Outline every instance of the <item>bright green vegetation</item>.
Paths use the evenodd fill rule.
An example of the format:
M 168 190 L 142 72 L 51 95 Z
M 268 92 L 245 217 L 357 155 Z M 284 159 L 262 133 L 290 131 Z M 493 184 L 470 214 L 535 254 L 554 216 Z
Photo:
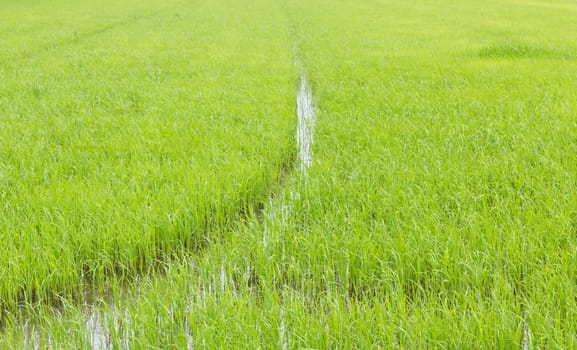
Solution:
M 296 122 L 293 117 L 294 83 L 291 43 L 273 17 L 254 22 L 250 13 L 263 11 L 263 4 L 251 4 L 246 12 L 238 12 L 247 4 L 200 3 L 186 5 L 127 2 L 124 10 L 112 6 L 106 14 L 107 2 L 94 1 L 83 4 L 82 17 L 96 9 L 97 15 L 85 25 L 74 16 L 74 2 L 71 15 L 49 2 L 32 6 L 46 24 L 25 35 L 32 37 L 18 45 L 15 38 L 10 41 L 19 53 L 2 55 L 9 63 L 2 68 L 0 94 L 0 251 L 0 306 L 11 308 L 17 303 L 79 292 L 86 283 L 100 287 L 109 276 L 131 277 L 150 268 L 156 260 L 165 261 L 177 248 L 198 249 L 206 243 L 209 231 L 217 232 L 255 210 L 275 188 L 294 154 L 293 133 Z M 16 38 L 36 21 L 21 13 L 24 23 L 7 29 Z M 43 36 L 55 26 L 54 43 Z M 129 15 L 111 19 L 117 11 L 134 11 Z M 35 51 L 36 32 L 45 44 Z
M 66 231 L 57 230 L 41 209 L 63 204 L 66 219 L 80 218 L 82 196 L 44 197 L 30 183 L 44 181 L 43 168 L 11 180 L 37 199 L 31 203 L 14 194 L 2 198 L 3 203 L 21 203 L 22 212 L 4 208 L 2 219 L 11 225 L 45 225 L 52 236 L 67 231 L 69 241 L 43 242 L 50 247 L 77 245 L 76 237 L 128 237 L 111 245 L 92 243 L 78 254 L 98 271 L 129 265 L 128 271 L 138 271 L 138 258 L 169 252 L 186 243 L 175 226 L 152 234 L 150 241 L 170 243 L 151 246 L 145 255 L 131 250 L 143 237 L 156 211 L 138 211 L 138 195 L 151 196 L 171 214 L 192 211 L 208 222 L 219 222 L 211 229 L 198 231 L 193 242 L 210 238 L 202 247 L 166 261 L 162 273 L 144 274 L 125 287 L 115 276 L 106 279 L 112 290 L 96 308 L 104 326 L 94 330 L 87 307 L 65 299 L 60 310 L 44 304 L 28 307 L 38 343 L 78 348 L 96 344 L 99 333 L 117 348 L 183 348 L 191 344 L 199 348 L 522 348 L 526 341 L 530 348 L 572 348 L 577 346 L 577 157 L 577 45 L 573 39 L 577 5 L 570 1 L 428 1 L 424 0 L 286 1 L 260 0 L 250 5 L 220 0 L 206 4 L 182 2 L 146 20 L 36 57 L 20 64 L 46 75 L 38 82 L 48 85 L 59 64 L 67 68 L 44 104 L 20 94 L 39 75 L 4 69 L 13 98 L 22 98 L 20 104 L 2 102 L 2 167 L 8 152 L 20 152 L 46 163 L 58 143 L 45 144 L 42 153 L 31 145 L 47 142 L 46 129 L 58 130 L 58 123 L 89 123 L 83 151 L 99 157 L 99 164 L 87 157 L 83 174 L 98 184 L 114 178 L 114 192 L 90 184 L 81 193 L 92 197 L 85 208 L 98 232 L 81 223 Z M 292 169 L 281 182 L 280 175 L 294 152 L 294 102 L 299 71 L 293 68 L 293 45 L 297 46 L 313 90 L 317 107 L 313 166 L 304 173 Z M 169 149 L 180 147 L 169 168 L 160 163 L 124 165 L 112 152 L 144 132 L 144 143 L 162 139 Z M 90 62 L 95 71 L 116 77 L 110 84 L 145 95 L 141 106 L 118 110 L 114 97 L 63 58 Z M 0 345 L 30 344 L 34 339 L 11 310 Z M 104 47 L 121 51 L 116 58 L 132 62 L 133 75 L 116 71 L 84 50 Z M 202 125 L 189 143 L 162 133 L 176 123 Z M 61 103 L 83 88 L 89 91 L 80 101 L 88 106 L 82 119 Z M 180 190 L 164 195 L 161 187 L 146 187 L 152 173 L 177 183 Z M 134 184 L 117 180 L 138 170 L 133 202 L 117 194 Z M 155 81 L 145 74 L 158 67 L 177 70 L 170 80 Z M 140 160 L 156 159 L 167 150 L 152 147 L 130 154 Z M 25 107 L 38 115 L 25 124 L 13 112 Z M 44 290 L 75 285 L 75 279 L 62 273 L 61 284 L 41 286 Z M 184 60 L 179 35 L 190 39 L 192 53 Z M 9 128 L 37 133 L 35 137 L 17 139 Z M 47 179 L 63 182 L 66 163 Z M 245 207 L 265 202 L 263 213 L 255 216 Z M 85 142 L 110 142 L 107 154 Z M 17 265 L 11 268 L 34 274 L 35 265 Z M 53 118 L 44 108 L 52 105 L 64 114 Z M 175 203 L 171 193 L 188 194 L 189 200 Z M 194 229 L 197 215 L 178 220 Z M 234 75 L 223 63 L 211 65 L 215 59 L 230 63 L 239 73 Z M 198 170 L 189 160 L 207 154 Z M 9 292 L 14 284 L 30 288 L 26 279 L 0 289 Z M 143 36 L 150 50 L 138 46 L 135 37 Z M 193 81 L 197 73 L 205 83 L 202 91 Z M 145 59 L 162 57 L 162 64 L 154 61 L 145 69 Z M 166 58 L 151 41 L 172 52 Z M 12 172 L 28 170 L 14 160 Z M 80 151 L 66 143 L 59 146 L 71 153 Z M 180 13 L 189 20 L 179 22 L 170 11 Z M 96 210 L 99 200 L 107 203 L 107 210 Z M 33 234 L 24 226 L 16 237 Z M 114 208 L 122 208 L 124 215 L 112 216 Z M 99 94 L 102 105 L 88 103 Z M 228 206 L 232 195 L 242 204 Z M 206 135 L 221 132 L 218 142 Z M 189 190 L 180 185 L 191 176 Z M 114 224 L 132 228 L 130 235 Z M 67 263 L 55 247 L 53 255 Z M 213 125 L 207 115 L 220 116 Z M 261 125 L 259 134 L 248 123 Z M 198 51 L 198 44 L 214 48 Z M 175 41 L 162 41 L 163 33 Z M 104 276 L 92 283 L 103 285 Z M 120 130 L 132 130 L 119 138 Z

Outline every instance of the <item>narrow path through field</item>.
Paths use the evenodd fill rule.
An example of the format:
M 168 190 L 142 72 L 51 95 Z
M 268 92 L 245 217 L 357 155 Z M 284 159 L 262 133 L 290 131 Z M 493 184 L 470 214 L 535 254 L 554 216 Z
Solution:
M 298 116 L 297 135 L 297 142 L 299 149 L 299 153 L 300 169 L 304 171 L 312 164 L 312 148 L 314 128 L 315 121 L 312 98 L 312 94 L 305 75 L 303 74 L 301 77 L 300 87 L 297 98 L 297 112 Z
M 314 138 L 315 115 L 314 110 L 312 92 L 304 72 L 298 60 L 297 64 L 301 69 L 301 77 L 299 89 L 297 96 L 297 117 L 298 117 L 296 138 L 299 155 L 299 169 L 304 175 L 306 179 L 306 170 L 312 165 L 313 161 L 312 147 Z M 279 346 L 284 350 L 289 348 L 288 344 L 289 340 L 285 319 L 285 312 L 281 305 L 279 317 Z M 280 206 L 282 220 L 283 224 L 292 209 L 290 203 L 283 202 Z M 266 246 L 266 241 L 267 229 L 265 220 L 265 231 L 263 234 L 263 246 Z M 294 198 L 300 195 L 291 192 L 289 198 Z M 276 215 L 273 210 L 272 216 Z
M 306 177 L 306 171 L 313 163 L 312 147 L 315 122 L 315 117 L 312 92 L 305 73 L 301 72 L 300 84 L 296 97 L 297 126 L 296 137 L 296 145 L 298 148 L 298 160 L 299 164 L 298 168 Z M 119 324 L 121 323 L 121 317 L 117 310 L 112 305 L 113 315 L 108 315 L 97 307 L 89 307 L 86 324 L 86 328 L 90 334 L 88 335 L 93 349 L 113 349 L 112 336 L 110 330 L 106 328 L 111 324 L 115 324 L 115 333 L 120 334 Z M 282 349 L 288 348 L 288 335 L 286 329 L 284 318 L 284 311 L 281 309 L 280 319 L 279 342 Z M 290 210 L 290 204 L 283 202 L 280 206 L 282 211 L 281 215 L 287 216 Z M 189 349 L 193 348 L 194 341 L 189 333 L 188 345 Z M 225 286 L 224 278 L 225 272 L 221 270 L 222 289 L 224 290 Z M 266 245 L 266 220 L 264 224 L 265 230 L 263 234 L 264 245 Z M 259 220 L 262 220 L 262 215 L 258 213 L 255 217 Z M 131 335 L 125 331 L 124 336 L 128 337 Z M 292 198 L 296 195 L 292 192 L 290 198 Z M 274 202 L 271 196 L 269 203 Z M 276 215 L 273 210 L 270 215 Z M 111 323 L 107 320 L 113 320 Z
M 530 348 L 531 339 L 530 330 L 527 321 L 526 316 L 526 312 L 524 309 L 523 311 L 523 350 L 529 350 Z
M 129 344 L 130 338 L 134 336 L 130 331 L 123 326 L 125 317 L 120 307 L 115 306 L 115 302 L 113 294 L 105 290 L 87 290 L 84 295 L 78 296 L 73 303 L 82 310 L 86 317 L 84 325 L 92 349 L 110 349 L 114 348 L 113 338 L 120 335 L 122 344 Z M 299 78 L 295 97 L 295 105 L 297 121 L 295 139 L 295 146 L 292 160 L 284 171 L 277 188 L 286 193 L 283 184 L 291 175 L 302 175 L 306 177 L 307 170 L 313 163 L 313 154 L 312 147 L 314 139 L 315 115 L 312 91 L 301 58 L 298 48 L 298 39 L 293 35 L 295 45 L 294 58 Z M 31 52 L 24 53 L 20 59 L 28 59 L 57 48 L 73 45 L 84 38 L 94 36 L 143 19 L 149 16 L 141 16 L 87 32 L 80 37 L 66 39 L 52 43 Z M 275 193 L 270 193 L 262 203 L 256 203 L 257 212 L 253 219 L 264 223 L 263 215 L 268 202 L 269 215 L 275 215 L 275 208 L 282 208 L 280 215 L 287 217 L 291 210 L 292 203 L 287 203 L 282 199 L 278 201 Z M 50 340 L 50 334 L 40 334 L 42 327 L 37 329 L 33 322 L 24 318 L 22 321 L 28 347 L 36 349 L 42 347 L 43 340 L 47 336 Z M 289 347 L 290 339 L 284 318 L 284 309 L 279 316 L 281 321 L 280 338 L 280 346 L 284 349 Z M 155 269 L 149 269 L 145 274 L 153 273 L 162 276 L 163 272 Z M 231 221 L 239 220 L 246 217 L 242 215 L 234 215 Z M 191 334 L 188 340 L 189 349 L 194 343 Z M 291 193 L 289 198 L 299 197 L 299 193 Z M 59 305 L 49 305 L 57 309 Z M 223 270 L 221 280 L 225 279 Z M 132 282 L 138 283 L 137 277 Z M 294 21 L 291 25 L 294 32 Z M 266 231 L 262 238 L 266 239 Z
M 527 278 L 529 270 L 527 260 L 524 267 L 523 282 L 524 287 L 523 290 L 523 295 L 525 299 L 522 304 L 522 309 L 521 311 L 522 315 L 523 337 L 523 341 L 522 350 L 529 350 L 531 347 L 531 333 L 529 325 L 527 319 L 527 314 L 526 293 L 525 286 L 527 282 Z M 525 242 L 525 246 L 524 249 L 527 253 L 527 242 Z
M 296 101 L 297 107 L 297 132 L 296 136 L 299 155 L 299 168 L 305 177 L 307 176 L 307 170 L 313 163 L 313 158 L 312 147 L 314 139 L 315 115 L 312 90 L 309 83 L 300 46 L 300 41 L 295 20 L 287 7 L 287 3 L 284 0 L 281 4 L 286 17 L 294 45 L 293 48 L 293 54 L 295 62 L 295 66 L 300 75 L 300 83 Z M 285 313 L 283 305 L 281 305 L 279 315 L 279 334 L 278 345 L 284 350 L 290 348 L 290 339 L 285 320 Z M 281 222 L 283 225 L 287 221 L 292 208 L 291 203 L 287 203 L 283 200 L 276 208 L 280 208 Z M 267 227 L 265 222 L 263 236 L 263 245 L 266 249 Z M 301 194 L 291 192 L 288 199 L 298 198 Z M 275 206 L 271 206 L 271 214 L 273 217 L 277 215 L 274 211 Z
M 131 25 L 138 22 L 159 15 L 155 12 L 150 14 L 134 16 L 111 23 L 101 27 L 91 29 L 84 32 L 73 32 L 70 36 L 56 40 L 44 43 L 43 45 L 19 52 L 8 59 L 12 62 L 18 62 L 22 60 L 29 60 L 50 51 L 61 49 L 69 46 L 76 45 L 87 39 Z

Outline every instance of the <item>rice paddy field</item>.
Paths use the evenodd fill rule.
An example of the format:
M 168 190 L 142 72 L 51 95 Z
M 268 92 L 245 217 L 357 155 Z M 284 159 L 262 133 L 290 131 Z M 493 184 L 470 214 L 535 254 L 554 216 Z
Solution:
M 0 0 L 0 349 L 504 349 L 577 348 L 577 44 L 575 28 L 577 2 L 565 0 L 213 0 L 85 0 Z

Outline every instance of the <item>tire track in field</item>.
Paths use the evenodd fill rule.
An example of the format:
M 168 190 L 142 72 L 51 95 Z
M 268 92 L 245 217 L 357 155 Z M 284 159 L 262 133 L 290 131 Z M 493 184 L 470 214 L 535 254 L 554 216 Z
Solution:
M 312 91 L 298 57 L 294 62 L 301 70 L 300 84 L 296 96 L 296 106 L 297 128 L 295 137 L 298 155 L 298 170 L 306 177 L 306 172 L 313 162 L 312 149 L 315 119 Z M 129 347 L 129 338 L 134 336 L 129 329 L 122 329 L 119 324 L 130 324 L 127 315 L 122 316 L 118 309 L 114 306 L 114 301 L 110 296 L 106 302 L 113 311 L 106 313 L 94 305 L 88 305 L 86 325 L 92 349 L 106 350 L 114 348 L 112 334 L 122 334 L 124 338 L 119 341 Z M 281 222 L 285 224 L 292 209 L 291 204 L 284 201 L 285 196 L 281 194 L 281 199 L 278 205 L 274 205 L 276 194 L 273 190 L 268 196 L 263 203 L 258 203 L 254 213 L 254 218 L 264 227 L 263 234 L 263 245 L 266 249 L 268 229 L 265 205 L 270 205 L 268 215 L 273 218 L 277 215 L 278 208 L 280 208 Z M 285 320 L 285 310 L 281 308 L 279 318 L 279 344 L 281 349 L 288 349 L 289 337 Z M 293 160 L 288 166 L 283 168 L 278 185 L 282 189 L 289 178 L 297 169 Z M 220 268 L 220 289 L 224 292 L 229 285 L 233 285 L 228 279 L 224 266 Z M 189 321 L 185 319 L 187 327 L 187 349 L 195 349 L 193 336 L 190 331 Z M 291 192 L 289 199 L 298 198 L 300 194 Z M 115 325 L 113 330 L 106 329 L 109 324 Z M 214 291 L 219 286 L 213 286 Z
M 521 303 L 521 307 L 522 327 L 523 331 L 522 350 L 529 350 L 531 347 L 531 341 L 532 337 L 529 325 L 527 318 L 527 284 L 529 269 L 528 265 L 528 261 L 525 261 L 522 282 L 522 291 L 523 299 Z M 528 256 L 527 239 L 525 239 L 524 249 L 526 258 Z
M 54 50 L 59 49 L 78 44 L 91 38 L 138 22 L 145 19 L 155 16 L 157 13 L 135 16 L 97 28 L 81 33 L 74 31 L 71 36 L 47 43 L 30 50 L 25 50 L 17 54 L 9 60 L 28 60 Z
M 293 43 L 293 54 L 295 67 L 300 78 L 300 82 L 296 98 L 297 122 L 296 140 L 298 151 L 299 169 L 306 182 L 307 176 L 307 170 L 313 163 L 313 155 L 312 148 L 314 141 L 314 133 L 316 117 L 312 88 L 309 82 L 301 47 L 301 39 L 298 33 L 296 21 L 293 17 L 286 0 L 279 3 L 285 15 Z M 276 205 L 271 205 L 269 214 L 273 223 L 280 210 L 280 222 L 281 228 L 286 225 L 293 210 L 291 202 L 300 198 L 300 194 L 298 190 L 295 192 L 291 191 L 286 195 L 281 196 L 281 201 Z M 290 328 L 287 326 L 283 291 L 280 291 L 281 303 L 278 317 L 279 323 L 278 332 L 279 336 L 278 343 L 279 348 L 285 350 L 291 348 L 291 343 Z M 267 222 L 265 220 L 263 235 L 263 248 L 266 249 L 267 245 L 267 235 L 270 230 L 267 226 Z M 286 261 L 286 257 L 283 250 L 281 260 Z M 277 232 L 281 237 L 283 232 Z
M 301 78 L 299 88 L 296 95 L 296 105 L 297 127 L 295 136 L 298 154 L 298 170 L 306 177 L 306 171 L 313 163 L 312 149 L 315 117 L 312 92 L 303 69 L 301 69 Z M 112 312 L 107 314 L 95 307 L 89 307 L 87 318 L 85 325 L 89 333 L 89 338 L 93 349 L 100 349 L 104 350 L 113 349 L 112 332 L 105 327 L 112 322 L 115 326 L 114 333 L 121 334 L 127 338 L 120 341 L 128 346 L 131 333 L 125 329 L 122 334 L 119 324 L 126 323 L 123 319 L 128 319 L 128 316 L 121 316 L 118 309 L 114 308 L 114 301 L 110 300 L 106 303 L 112 306 Z M 285 311 L 281 307 L 279 318 L 279 344 L 282 350 L 288 349 L 289 339 L 285 319 Z M 259 203 L 259 207 L 255 209 L 254 218 L 264 226 L 263 237 L 263 246 L 266 247 L 267 243 L 266 239 L 268 230 L 265 214 L 265 203 Z M 283 169 L 278 185 L 282 189 L 289 178 L 296 169 L 293 161 L 289 166 Z M 281 194 L 280 208 L 281 222 L 286 222 L 292 210 L 290 203 L 286 203 Z M 235 285 L 229 282 L 224 266 L 222 266 L 220 272 L 221 290 L 224 292 L 228 285 Z M 270 210 L 269 215 L 274 218 L 277 213 L 273 204 L 276 194 L 272 191 L 265 200 L 269 205 Z M 187 349 L 194 349 L 194 340 L 191 333 L 187 331 Z M 290 192 L 290 198 L 300 197 L 299 193 Z M 300 59 L 295 59 L 296 65 L 301 68 Z M 187 319 L 184 324 L 189 324 Z
M 295 104 L 297 123 L 295 138 L 296 148 L 290 159 L 282 162 L 280 174 L 276 184 L 268 192 L 264 200 L 251 203 L 254 212 L 249 212 L 244 208 L 239 208 L 237 212 L 231 213 L 231 218 L 225 226 L 227 231 L 251 216 L 264 226 L 263 243 L 267 246 L 266 239 L 267 226 L 265 212 L 268 208 L 270 217 L 276 217 L 276 208 L 280 208 L 281 222 L 286 223 L 292 210 L 291 200 L 300 197 L 300 193 L 290 191 L 288 204 L 283 198 L 286 193 L 285 186 L 292 175 L 299 174 L 306 176 L 307 169 L 313 164 L 312 146 L 314 141 L 315 113 L 312 90 L 310 86 L 300 53 L 299 43 L 294 22 L 287 13 L 290 23 L 291 36 L 294 42 L 294 48 L 293 53 L 295 65 L 300 79 L 296 93 Z M 70 300 L 76 305 L 84 309 L 86 316 L 85 327 L 88 332 L 88 338 L 93 349 L 113 349 L 113 334 L 120 334 L 120 324 L 129 324 L 128 315 L 123 314 L 115 302 L 115 295 L 105 288 L 101 289 L 90 289 L 90 277 L 86 277 L 88 286 L 80 294 L 72 295 Z M 20 55 L 22 59 L 29 59 L 49 51 L 76 44 L 88 38 L 96 36 L 153 16 L 159 12 L 153 14 L 137 16 L 84 33 L 83 35 L 48 44 L 37 50 Z M 126 288 L 134 285 L 140 278 L 154 276 L 161 277 L 167 273 L 162 267 L 171 261 L 162 261 L 159 266 L 153 265 L 148 267 L 131 278 Z M 280 344 L 282 349 L 287 349 L 290 342 L 285 320 L 285 312 L 281 308 L 280 321 Z M 37 341 L 43 337 L 34 327 L 26 329 L 26 335 L 30 345 L 34 348 L 38 348 Z M 190 253 L 201 256 L 209 242 L 199 242 Z M 56 300 L 44 300 L 40 303 L 47 303 L 57 310 L 62 310 L 62 305 Z M 120 343 L 128 344 L 131 334 L 125 329 Z M 223 289 L 228 285 L 225 271 L 221 269 L 221 280 Z M 187 340 L 188 348 L 192 348 L 194 341 L 190 333 Z M 111 311 L 104 310 L 100 305 L 106 305 Z M 108 329 L 109 324 L 114 324 L 114 329 Z M 281 198 L 279 202 L 275 199 L 279 194 Z M 211 231 L 209 223 L 206 231 Z M 25 324 L 29 325 L 25 318 Z
M 312 93 L 305 75 L 301 75 L 301 81 L 299 91 L 297 97 L 297 114 L 298 118 L 297 129 L 297 135 L 296 135 L 299 154 L 299 161 L 300 169 L 305 173 L 307 168 L 311 166 L 313 161 L 312 148 L 315 122 L 315 118 L 313 104 Z
M 120 28 L 126 27 L 144 20 L 155 17 L 164 12 L 172 9 L 172 7 L 145 14 L 137 15 L 86 31 L 80 33 L 75 30 L 69 36 L 56 40 L 44 43 L 43 44 L 31 49 L 25 49 L 7 57 L 0 59 L 0 66 L 9 67 L 13 63 L 19 61 L 24 61 L 32 59 L 52 51 L 65 48 L 79 44 L 91 38 L 110 32 L 114 31 Z
M 0 57 L 0 68 L 9 69 L 14 69 L 14 63 L 20 61 L 26 61 L 52 51 L 76 45 L 89 39 L 139 22 L 154 17 L 171 10 L 184 6 L 184 2 L 180 1 L 170 6 L 166 6 L 155 11 L 145 14 L 136 15 L 111 23 L 79 33 L 75 30 L 72 30 L 71 35 L 63 38 L 48 42 L 31 49 L 24 49 L 6 57 Z
M 300 83 L 296 98 L 297 122 L 296 140 L 298 151 L 299 170 L 306 181 L 307 175 L 307 170 L 313 163 L 313 158 L 312 147 L 314 139 L 315 115 L 313 100 L 313 95 L 299 57 L 297 56 L 295 60 L 296 64 L 300 69 Z M 293 209 L 290 202 L 300 197 L 300 193 L 291 191 L 290 190 L 288 200 L 285 200 L 286 195 L 282 195 L 280 203 L 277 206 L 271 205 L 269 214 L 272 220 L 277 216 L 277 211 L 280 211 L 281 226 L 285 226 Z M 279 347 L 284 350 L 289 349 L 290 339 L 285 320 L 285 310 L 281 304 L 279 315 Z M 267 236 L 270 230 L 267 225 L 267 220 L 264 220 L 263 227 L 263 248 L 266 249 L 267 245 Z M 284 252 L 282 258 L 285 259 Z
M 292 210 L 290 200 L 300 197 L 300 193 L 289 192 L 289 203 L 284 200 L 286 192 L 283 188 L 291 176 L 298 170 L 306 178 L 307 169 L 313 164 L 312 146 L 314 139 L 315 113 L 313 96 L 298 50 L 294 49 L 295 64 L 300 74 L 300 82 L 296 95 L 296 106 L 297 128 L 295 137 L 296 143 L 298 168 L 295 164 L 295 160 L 291 160 L 282 170 L 277 185 L 280 189 L 280 200 L 276 202 L 277 193 L 271 190 L 266 199 L 255 207 L 254 217 L 263 227 L 263 246 L 266 250 L 267 242 L 267 233 L 270 229 L 267 224 L 267 213 L 269 218 L 275 218 L 279 209 L 282 224 L 286 223 Z M 112 307 L 111 313 L 107 314 L 94 305 L 89 306 L 87 312 L 87 320 L 85 324 L 88 331 L 92 348 L 106 350 L 114 348 L 112 340 L 112 332 L 105 326 L 110 323 L 115 324 L 114 333 L 119 334 L 118 324 L 123 323 L 130 324 L 122 319 L 128 320 L 128 316 L 121 316 L 119 311 L 114 305 L 114 300 L 108 297 L 107 304 Z M 279 318 L 279 347 L 284 350 L 289 348 L 290 340 L 285 320 L 285 310 L 281 307 Z M 221 266 L 220 273 L 220 289 L 224 292 L 229 285 L 234 285 L 234 283 L 229 283 L 225 267 Z M 195 343 L 188 325 L 187 338 L 187 349 L 193 349 Z M 131 333 L 125 329 L 123 335 L 126 339 L 120 341 L 128 346 Z M 216 290 L 219 286 L 213 286 L 212 289 Z M 190 324 L 185 318 L 185 324 Z

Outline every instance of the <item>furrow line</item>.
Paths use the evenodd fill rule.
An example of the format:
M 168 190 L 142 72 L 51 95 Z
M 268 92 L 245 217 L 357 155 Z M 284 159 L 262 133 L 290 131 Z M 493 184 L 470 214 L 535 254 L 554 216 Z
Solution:
M 313 133 L 314 135 L 315 118 L 313 106 L 312 94 L 305 75 L 303 73 L 301 80 L 300 87 L 297 98 L 297 112 L 298 116 L 297 133 L 297 143 L 299 150 L 300 169 L 305 173 L 307 168 L 311 166 L 313 160 L 312 155 Z

